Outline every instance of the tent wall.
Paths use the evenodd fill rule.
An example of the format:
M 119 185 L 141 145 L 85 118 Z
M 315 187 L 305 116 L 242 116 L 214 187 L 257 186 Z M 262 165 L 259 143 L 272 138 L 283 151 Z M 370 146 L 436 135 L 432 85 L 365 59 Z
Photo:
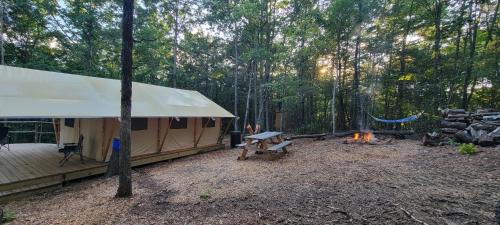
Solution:
M 102 119 L 74 119 L 73 126 L 72 127 L 68 124 L 68 120 L 61 119 L 60 142 L 63 143 L 77 143 L 80 134 L 84 136 L 83 148 L 83 152 L 84 156 L 89 158 L 96 159 L 102 159 L 102 157 L 97 157 L 101 151 L 102 148 L 100 144 L 103 140 L 102 131 Z
M 205 124 L 203 124 L 203 119 L 199 118 L 197 118 L 197 124 L 196 122 L 197 130 L 197 138 L 199 138 L 199 141 L 197 147 L 202 147 L 212 145 L 216 143 L 219 137 L 221 124 L 221 119 L 219 118 L 215 118 L 215 122 L 214 120 L 215 126 L 213 127 L 206 127 L 204 131 L 203 130 L 203 126 L 205 126 Z
M 168 132 L 160 152 L 165 152 L 192 148 L 195 147 L 195 142 L 199 139 L 197 147 L 203 147 L 215 145 L 219 136 L 221 127 L 221 118 L 215 118 L 215 127 L 206 127 L 203 132 L 203 118 L 187 118 L 187 128 L 181 129 L 177 129 L 169 128 L 169 118 L 147 118 L 147 129 L 141 130 L 133 130 L 131 134 L 132 148 L 132 156 L 146 155 L 159 152 L 161 142 L 166 132 Z M 100 118 L 96 119 L 74 119 L 73 128 L 66 125 L 64 119 L 61 119 L 61 128 L 60 137 L 61 143 L 76 143 L 80 133 L 84 136 L 83 150 L 84 156 L 99 161 L 108 160 L 112 152 L 112 138 L 119 136 L 119 123 L 117 119 L 113 118 Z
M 163 152 L 182 149 L 192 148 L 194 147 L 195 123 L 195 118 L 188 118 L 187 123 L 187 128 L 183 129 L 176 129 L 170 128 L 166 137 L 165 142 L 161 150 Z M 166 118 L 161 119 L 162 134 L 164 134 L 165 130 L 168 126 L 168 119 Z

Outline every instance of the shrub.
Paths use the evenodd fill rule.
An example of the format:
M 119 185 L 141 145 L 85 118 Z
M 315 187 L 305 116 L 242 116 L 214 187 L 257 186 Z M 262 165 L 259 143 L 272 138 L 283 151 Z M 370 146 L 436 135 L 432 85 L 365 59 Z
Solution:
M 461 154 L 474 154 L 478 151 L 477 150 L 474 144 L 470 143 L 468 144 L 463 144 L 459 146 L 458 151 Z
M 0 220 L 0 225 L 2 221 L 3 223 L 4 221 L 4 223 L 12 221 L 16 219 L 16 214 L 13 212 L 4 212 L 3 217 L 1 222 Z

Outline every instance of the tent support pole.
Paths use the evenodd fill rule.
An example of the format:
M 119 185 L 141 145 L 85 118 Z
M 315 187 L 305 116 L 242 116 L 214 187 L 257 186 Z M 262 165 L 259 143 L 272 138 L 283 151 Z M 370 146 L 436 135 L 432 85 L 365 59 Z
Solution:
M 102 148 L 101 152 L 104 152 L 105 147 L 107 142 L 106 135 L 106 118 L 102 118 L 102 137 L 101 150 Z
M 158 152 L 162 152 L 161 151 L 163 147 L 167 136 L 171 126 L 173 118 L 167 118 L 168 120 L 168 125 L 166 129 L 165 134 L 163 135 L 161 143 L 158 149 Z
M 217 143 L 221 144 L 225 135 L 226 135 L 234 119 L 234 117 L 232 117 L 228 124 L 228 125 L 223 133 L 220 134 L 222 135 L 220 135 Z M 221 119 L 221 128 L 222 126 L 222 117 Z
M 156 148 L 161 150 L 161 148 L 159 148 L 159 147 L 161 143 L 160 144 L 161 128 L 161 118 L 157 118 L 157 131 L 156 144 Z M 158 152 L 160 152 L 159 150 Z
M 208 118 L 207 122 L 206 122 L 202 128 L 202 129 L 198 138 L 197 139 L 195 143 L 195 146 L 194 147 L 196 148 L 203 135 L 206 128 L 211 119 L 212 118 Z
M 56 143 L 59 147 L 60 143 L 60 139 L 59 141 L 60 135 L 59 124 L 56 124 L 56 120 L 54 117 L 52 120 L 54 132 Z M 60 124 L 60 121 L 59 122 Z
M 195 117 L 194 120 L 194 127 L 193 142 L 193 146 L 195 149 L 196 145 L 196 143 L 197 131 L 196 133 L 197 129 L 197 119 L 199 119 Z

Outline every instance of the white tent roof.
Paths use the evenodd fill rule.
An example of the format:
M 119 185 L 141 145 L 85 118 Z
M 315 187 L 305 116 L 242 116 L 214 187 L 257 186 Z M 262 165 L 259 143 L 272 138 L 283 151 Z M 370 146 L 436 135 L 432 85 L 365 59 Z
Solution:
M 0 118 L 89 118 L 120 117 L 121 82 L 117 80 L 92 77 L 44 71 L 5 66 L 0 66 Z M 132 95 L 132 117 L 233 117 L 233 115 L 197 91 L 183 90 L 134 82 Z

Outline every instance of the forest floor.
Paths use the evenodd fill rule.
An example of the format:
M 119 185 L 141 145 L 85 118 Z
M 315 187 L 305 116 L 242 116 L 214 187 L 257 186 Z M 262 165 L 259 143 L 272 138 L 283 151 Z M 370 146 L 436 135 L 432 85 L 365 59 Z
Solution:
M 71 183 L 57 190 L 8 203 L 3 209 L 17 214 L 17 219 L 10 224 L 425 224 L 494 224 L 494 205 L 500 198 L 500 148 L 479 148 L 477 155 L 459 155 L 454 147 L 424 147 L 416 140 L 395 140 L 389 144 L 370 145 L 344 144 L 342 138 L 320 141 L 306 140 L 294 140 L 294 145 L 289 148 L 289 154 L 275 161 L 269 161 L 251 151 L 246 161 L 236 161 L 239 150 L 221 150 L 134 169 L 133 175 L 134 197 L 127 199 L 115 199 L 114 195 L 117 187 L 117 178 L 93 178 Z

